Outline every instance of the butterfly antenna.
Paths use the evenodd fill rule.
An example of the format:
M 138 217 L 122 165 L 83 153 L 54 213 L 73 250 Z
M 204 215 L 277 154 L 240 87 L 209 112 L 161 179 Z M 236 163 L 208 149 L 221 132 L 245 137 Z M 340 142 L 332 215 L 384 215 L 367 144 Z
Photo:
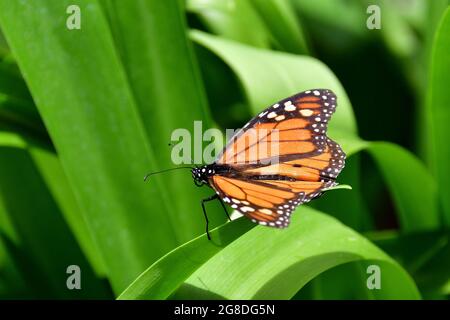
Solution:
M 149 177 L 155 174 L 163 173 L 165 172 L 172 171 L 180 169 L 192 169 L 195 167 L 187 166 L 182 166 L 184 167 L 180 167 L 165 169 L 160 171 L 154 172 L 149 173 L 144 176 L 144 182 L 148 180 Z

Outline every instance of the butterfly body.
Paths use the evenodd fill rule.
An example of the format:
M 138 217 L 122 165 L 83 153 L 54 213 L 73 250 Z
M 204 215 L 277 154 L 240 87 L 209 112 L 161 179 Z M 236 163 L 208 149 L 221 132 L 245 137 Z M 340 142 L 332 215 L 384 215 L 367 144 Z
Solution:
M 218 165 L 215 163 L 207 165 L 204 166 L 192 168 L 191 172 L 195 183 L 197 186 L 208 185 L 210 186 L 210 179 L 215 175 L 227 175 L 232 169 L 232 168 L 228 166 Z
M 281 228 L 288 227 L 290 220 L 290 215 L 297 206 L 320 196 L 326 189 L 336 185 L 335 180 L 345 164 L 345 154 L 339 145 L 326 136 L 328 122 L 336 107 L 336 97 L 332 91 L 327 89 L 312 89 L 292 96 L 270 106 L 257 115 L 232 137 L 214 163 L 193 169 L 192 173 L 195 183 L 200 186 L 205 184 L 213 188 L 217 194 L 207 200 L 218 198 L 253 221 L 262 225 Z

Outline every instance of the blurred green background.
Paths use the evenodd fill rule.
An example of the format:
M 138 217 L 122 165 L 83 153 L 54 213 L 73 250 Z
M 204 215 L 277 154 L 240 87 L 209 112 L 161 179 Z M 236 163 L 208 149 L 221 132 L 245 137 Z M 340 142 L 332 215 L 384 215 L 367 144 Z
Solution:
M 169 0 L 73 0 L 0 1 L 0 299 L 116 299 L 447 299 L 450 295 L 450 125 L 450 13 L 447 0 Z M 193 130 L 193 121 L 203 121 L 203 128 L 238 128 L 270 103 L 310 88 L 329 88 L 338 95 L 338 108 L 330 124 L 329 136 L 341 144 L 348 156 L 347 165 L 337 181 L 353 186 L 352 190 L 333 190 L 309 205 L 298 207 L 288 230 L 278 230 L 254 225 L 244 218 L 227 223 L 218 203 L 208 203 L 208 213 L 214 227 L 211 242 L 206 239 L 200 201 L 212 191 L 195 187 L 189 172 L 179 171 L 155 177 L 146 185 L 142 180 L 145 173 L 171 167 L 171 133 L 178 128 Z M 70 264 L 81 268 L 81 290 L 69 290 L 66 285 Z M 381 267 L 381 289 L 370 289 L 367 284 L 371 264 Z M 74 13 L 66 10 L 70 4 L 80 8 L 80 29 L 69 30 L 65 24 Z M 381 14 L 381 29 L 368 29 L 366 22 L 373 14 L 368 5 L 376 5 Z

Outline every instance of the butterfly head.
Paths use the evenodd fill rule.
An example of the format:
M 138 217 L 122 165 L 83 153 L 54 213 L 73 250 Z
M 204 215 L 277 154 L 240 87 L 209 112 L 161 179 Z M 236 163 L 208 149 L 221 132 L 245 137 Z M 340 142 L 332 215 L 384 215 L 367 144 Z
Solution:
M 191 170 L 194 181 L 197 186 L 201 186 L 205 184 L 209 184 L 208 180 L 211 176 L 215 174 L 215 170 L 213 166 L 214 165 L 207 165 L 200 167 L 196 167 Z

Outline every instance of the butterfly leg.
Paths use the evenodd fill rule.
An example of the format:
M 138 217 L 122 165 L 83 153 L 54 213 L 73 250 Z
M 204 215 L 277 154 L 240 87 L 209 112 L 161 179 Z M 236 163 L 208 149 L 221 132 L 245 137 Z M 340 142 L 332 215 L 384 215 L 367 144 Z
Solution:
M 224 211 L 226 214 L 230 222 L 231 220 L 231 219 L 228 213 L 224 204 L 224 203 L 220 197 L 216 197 L 218 198 L 220 203 L 221 203 L 222 207 L 224 210 Z
M 216 194 L 214 195 L 209 197 L 205 199 L 201 200 L 201 204 L 203 211 L 204 216 L 206 221 L 206 233 L 209 241 L 211 238 L 209 234 L 209 228 L 208 230 L 209 221 L 207 216 L 205 207 L 204 203 L 215 199 L 219 196 Z

